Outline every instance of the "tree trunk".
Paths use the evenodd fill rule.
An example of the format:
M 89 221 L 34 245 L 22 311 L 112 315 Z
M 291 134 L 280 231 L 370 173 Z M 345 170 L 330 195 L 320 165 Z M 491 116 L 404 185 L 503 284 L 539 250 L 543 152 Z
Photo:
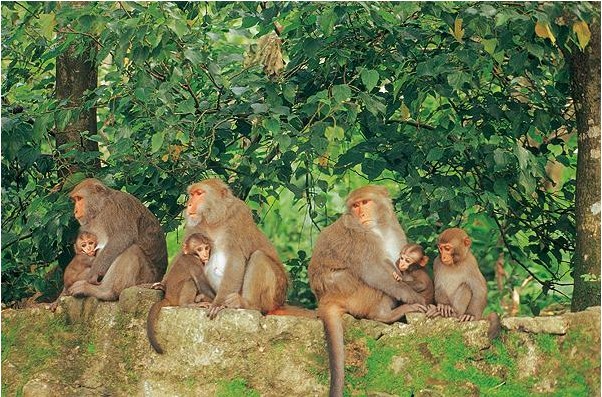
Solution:
M 574 288 L 572 300 L 572 311 L 578 311 L 594 305 L 600 305 L 601 295 L 600 275 L 601 271 L 601 242 L 600 227 L 601 217 L 600 213 L 601 197 L 601 165 L 600 87 L 601 60 L 600 53 L 600 21 L 596 20 L 590 25 L 591 39 L 584 51 L 575 50 L 570 59 L 572 86 L 572 94 L 575 102 L 578 137 L 578 148 L 576 198 L 576 250 L 574 260 Z
M 56 64 L 56 96 L 59 101 L 67 99 L 66 108 L 74 110 L 74 114 L 79 110 L 79 117 L 75 117 L 61 130 L 57 129 L 56 138 L 56 147 L 69 143 L 75 143 L 77 148 L 82 151 L 98 151 L 98 143 L 82 138 L 81 132 L 88 131 L 91 136 L 97 133 L 96 107 L 86 110 L 81 108 L 84 101 L 84 91 L 93 90 L 97 87 L 97 78 L 98 74 L 95 59 L 96 50 L 95 43 L 91 38 L 81 35 L 63 53 L 58 56 Z M 68 168 L 59 171 L 64 176 L 69 175 L 79 167 L 72 163 Z M 70 3 L 63 3 L 61 7 L 74 7 L 79 8 L 83 5 L 79 1 Z M 99 166 L 98 160 L 92 165 Z M 77 50 L 83 46 L 84 50 Z

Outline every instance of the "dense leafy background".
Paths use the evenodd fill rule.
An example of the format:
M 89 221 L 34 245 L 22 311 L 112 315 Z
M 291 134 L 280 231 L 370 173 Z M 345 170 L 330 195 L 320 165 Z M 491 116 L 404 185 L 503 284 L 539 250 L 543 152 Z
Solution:
M 567 302 L 572 290 L 571 264 L 575 239 L 574 208 L 576 141 L 568 71 L 562 50 L 584 44 L 593 13 L 587 4 L 487 3 L 187 3 L 151 2 L 142 4 L 118 2 L 85 3 L 79 7 L 66 3 L 2 2 L 2 301 L 11 302 L 40 291 L 50 299 L 61 286 L 61 270 L 69 262 L 76 228 L 66 192 L 85 175 L 94 175 L 114 188 L 126 190 L 141 199 L 158 216 L 168 234 L 170 253 L 178 249 L 185 186 L 213 174 L 225 179 L 254 210 L 259 225 L 274 242 L 295 281 L 290 300 L 311 307 L 314 299 L 307 285 L 306 268 L 317 233 L 340 214 L 347 192 L 369 182 L 389 187 L 400 218 L 411 240 L 421 243 L 433 259 L 436 235 L 448 226 L 464 226 L 474 239 L 474 251 L 490 284 L 490 310 L 510 310 L 512 290 L 521 295 L 522 312 L 535 312 L 554 301 Z M 99 142 L 100 152 L 88 153 L 54 145 L 54 132 L 78 117 L 81 108 L 69 108 L 54 98 L 54 73 L 57 56 L 73 43 L 83 50 L 92 37 L 99 69 L 98 88 L 86 95 L 83 108 L 98 107 L 98 134 L 81 136 Z M 495 263 L 501 259 L 505 275 L 498 286 L 495 281 Z M 82 171 L 64 179 L 62 170 L 76 162 Z M 265 34 L 281 47 L 262 45 Z M 102 168 L 95 170 L 92 159 L 100 157 Z M 557 172 L 552 180 L 547 176 L 552 163 Z M 286 65 L 279 71 L 280 48 Z

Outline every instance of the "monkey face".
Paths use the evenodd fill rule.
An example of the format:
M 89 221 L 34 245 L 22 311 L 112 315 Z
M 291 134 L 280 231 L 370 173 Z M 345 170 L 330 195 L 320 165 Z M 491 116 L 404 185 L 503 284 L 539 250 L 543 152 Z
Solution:
M 450 243 L 445 243 L 443 244 L 438 244 L 438 248 L 441 262 L 445 265 L 450 266 L 454 264 L 454 245 Z
M 86 254 L 88 256 L 95 256 L 96 252 L 96 241 L 88 239 L 82 239 L 78 241 L 78 246 L 82 253 Z
M 398 269 L 401 271 L 405 271 L 406 270 L 413 264 L 418 262 L 418 260 L 411 255 L 405 254 L 403 252 L 397 262 Z
M 207 244 L 199 244 L 194 250 L 195 254 L 200 260 L 203 264 L 207 263 L 209 259 L 211 249 L 209 245 Z
M 190 195 L 187 203 L 186 214 L 190 217 L 194 218 L 200 210 L 203 203 L 204 204 L 206 191 L 199 187 L 190 191 Z
M 354 217 L 359 220 L 362 225 L 369 226 L 375 225 L 377 220 L 376 213 L 376 205 L 373 200 L 369 199 L 362 199 L 356 201 L 351 204 L 351 211 Z

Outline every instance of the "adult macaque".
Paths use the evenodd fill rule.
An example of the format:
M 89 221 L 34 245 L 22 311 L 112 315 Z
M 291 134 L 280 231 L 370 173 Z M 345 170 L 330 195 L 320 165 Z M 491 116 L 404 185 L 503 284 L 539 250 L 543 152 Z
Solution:
M 167 254 L 164 234 L 157 219 L 139 200 L 127 193 L 108 188 L 96 179 L 86 179 L 77 185 L 70 194 L 74 204 L 74 215 L 80 224 L 80 232 L 90 232 L 98 238 L 97 252 L 86 280 L 79 280 L 72 285 L 68 292 L 75 296 L 93 296 L 102 300 L 116 300 L 123 289 L 134 285 L 158 281 L 163 275 L 167 265 Z
M 208 313 L 210 318 L 214 318 L 222 308 L 240 308 L 260 310 L 264 314 L 282 306 L 285 300 L 288 283 L 288 277 L 275 249 L 253 221 L 251 211 L 243 201 L 235 197 L 228 186 L 218 179 L 209 179 L 188 186 L 189 197 L 185 214 L 187 235 L 199 232 L 209 237 L 213 242 L 213 252 L 205 269 L 210 288 L 217 292 Z
M 323 230 L 318 237 L 308 269 L 310 286 L 318 300 L 318 316 L 322 319 L 328 346 L 331 378 L 330 383 L 330 396 L 342 396 L 344 383 L 344 345 L 342 315 L 348 313 L 358 318 L 366 318 L 391 323 L 398 320 L 408 312 L 425 310 L 423 297 L 405 283 L 395 281 L 391 274 L 399 252 L 407 242 L 406 236 L 397 220 L 387 191 L 384 187 L 374 186 L 365 186 L 352 192 L 346 200 L 347 211 L 335 222 Z M 398 301 L 403 303 L 397 307 Z
M 439 316 L 448 317 L 455 317 L 462 321 L 480 320 L 483 315 L 483 311 L 487 304 L 487 286 L 486 281 L 479 268 L 476 259 L 471 251 L 471 240 L 464 230 L 457 228 L 446 229 L 439 237 L 438 242 L 439 255 L 434 262 L 434 273 L 435 299 L 437 306 L 431 305 L 426 316 L 433 317 Z M 489 317 L 490 324 L 488 336 L 492 339 L 499 333 L 500 321 L 496 313 L 491 313 Z
M 185 240 L 184 247 L 184 252 L 177 256 L 162 282 L 165 293 L 163 300 L 157 302 L 150 308 L 147 320 L 147 335 L 152 346 L 158 354 L 162 354 L 163 350 L 156 337 L 156 323 L 161 309 L 166 306 L 189 306 L 197 303 L 204 298 L 212 299 L 214 296 L 213 291 L 199 290 L 199 286 L 204 289 L 208 283 L 204 274 L 204 269 L 210 257 L 211 247 L 211 241 L 201 234 L 197 233 L 190 236 Z
M 87 232 L 80 232 L 74 245 L 75 253 L 74 257 L 65 269 L 63 276 L 64 286 L 63 290 L 54 302 L 49 305 L 49 308 L 54 311 L 57 308 L 60 297 L 69 295 L 68 289 L 77 281 L 87 279 L 88 273 L 96 253 L 98 241 L 95 235 Z
M 417 244 L 408 244 L 401 251 L 396 265 L 401 273 L 393 272 L 393 277 L 398 281 L 402 281 L 409 285 L 414 290 L 423 296 L 427 305 L 434 304 L 434 284 L 430 277 L 424 268 L 427 264 L 429 259 L 424 253 L 423 248 Z

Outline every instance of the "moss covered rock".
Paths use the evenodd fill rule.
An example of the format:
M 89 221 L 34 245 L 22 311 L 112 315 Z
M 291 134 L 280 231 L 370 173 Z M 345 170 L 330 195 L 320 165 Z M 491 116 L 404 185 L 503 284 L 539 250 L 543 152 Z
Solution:
M 6 310 L 2 311 L 2 391 L 4 395 L 55 396 L 141 395 L 146 396 L 323 396 L 328 392 L 328 361 L 321 324 L 319 320 L 282 316 L 262 316 L 259 312 L 247 310 L 223 310 L 215 320 L 209 320 L 203 308 L 163 308 L 158 323 L 157 334 L 166 354 L 159 355 L 151 348 L 146 337 L 146 314 L 151 304 L 160 298 L 161 292 L 135 287 L 124 291 L 119 302 L 99 302 L 93 298 L 81 299 L 65 297 L 56 313 L 40 309 Z M 430 320 L 419 314 L 408 315 L 408 323 L 384 324 L 345 316 L 346 364 L 346 391 L 349 395 L 394 396 L 471 395 L 511 396 L 522 395 L 600 395 L 600 311 L 599 307 L 580 313 L 567 313 L 554 320 L 565 328 L 538 327 L 512 324 L 532 324 L 532 320 L 504 319 L 504 329 L 500 338 L 491 343 L 486 336 L 488 324 L 484 321 L 462 323 L 449 319 Z

